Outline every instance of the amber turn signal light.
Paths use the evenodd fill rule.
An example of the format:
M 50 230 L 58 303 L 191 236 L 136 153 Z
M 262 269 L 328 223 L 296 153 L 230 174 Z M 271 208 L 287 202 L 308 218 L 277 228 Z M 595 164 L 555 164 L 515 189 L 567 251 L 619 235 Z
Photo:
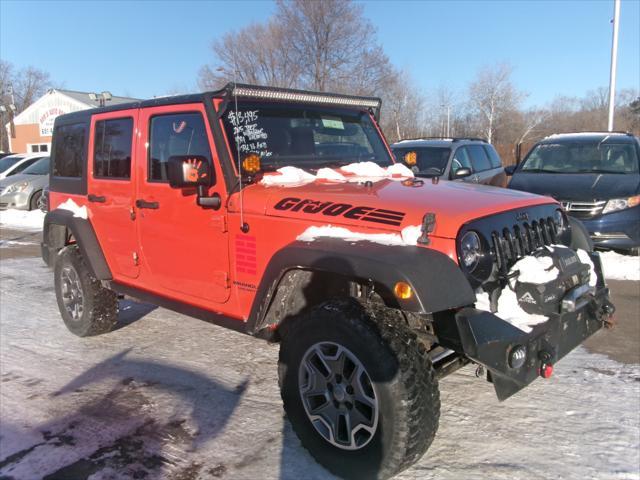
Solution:
M 249 174 L 254 174 L 260 172 L 261 166 L 260 158 L 257 154 L 253 153 L 246 156 L 242 162 L 242 167 L 245 172 Z
M 413 295 L 413 291 L 412 287 L 408 284 L 404 282 L 397 282 L 394 287 L 394 293 L 397 298 L 404 300 L 411 298 Z
M 411 166 L 412 166 L 416 165 L 417 161 L 417 154 L 415 151 L 406 152 L 403 158 L 405 164 Z

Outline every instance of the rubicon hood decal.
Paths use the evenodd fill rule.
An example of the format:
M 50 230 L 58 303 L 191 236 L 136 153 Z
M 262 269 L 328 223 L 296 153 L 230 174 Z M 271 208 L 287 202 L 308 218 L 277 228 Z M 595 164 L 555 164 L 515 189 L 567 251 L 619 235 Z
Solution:
M 284 197 L 274 205 L 274 209 L 283 211 L 301 212 L 310 214 L 321 215 L 332 217 L 342 216 L 349 219 L 383 224 L 395 226 L 400 226 L 405 216 L 404 212 L 377 208 L 366 206 L 356 206 L 346 203 L 339 203 L 328 201 L 323 201 L 293 197 Z

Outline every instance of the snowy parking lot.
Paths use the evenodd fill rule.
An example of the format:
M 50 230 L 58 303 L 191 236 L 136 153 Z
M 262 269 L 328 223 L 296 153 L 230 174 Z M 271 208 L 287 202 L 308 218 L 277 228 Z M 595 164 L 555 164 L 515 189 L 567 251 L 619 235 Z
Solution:
M 82 339 L 69 334 L 61 321 L 55 299 L 52 274 L 38 257 L 38 234 L 4 230 L 0 244 L 0 478 L 105 479 L 120 478 L 177 479 L 323 479 L 332 477 L 305 452 L 285 419 L 277 385 L 276 365 L 278 346 L 149 305 L 122 300 L 120 328 L 105 336 Z M 502 404 L 498 402 L 490 384 L 474 376 L 474 367 L 467 367 L 441 381 L 442 411 L 438 436 L 424 458 L 397 478 L 420 479 L 640 479 L 640 378 L 638 324 L 640 281 L 612 281 L 613 299 L 618 302 L 619 333 L 603 330 L 560 362 L 551 380 L 539 380 Z M 633 274 L 634 263 L 626 269 Z

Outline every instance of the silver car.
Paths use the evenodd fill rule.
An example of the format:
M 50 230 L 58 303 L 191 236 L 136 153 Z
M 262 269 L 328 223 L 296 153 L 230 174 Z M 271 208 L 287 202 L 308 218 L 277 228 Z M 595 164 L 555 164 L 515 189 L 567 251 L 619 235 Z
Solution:
M 40 199 L 44 188 L 49 184 L 49 157 L 44 157 L 39 160 L 24 170 L 19 174 L 13 175 L 0 181 L 0 210 L 12 209 L 31 210 L 38 208 Z

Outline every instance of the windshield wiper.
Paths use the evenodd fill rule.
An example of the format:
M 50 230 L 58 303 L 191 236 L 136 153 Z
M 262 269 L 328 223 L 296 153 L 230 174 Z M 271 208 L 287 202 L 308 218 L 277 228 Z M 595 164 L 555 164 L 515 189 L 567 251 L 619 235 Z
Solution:
M 601 169 L 587 169 L 589 170 L 583 169 L 585 170 L 579 170 L 575 172 L 578 173 L 593 173 L 614 174 L 624 174 L 629 172 L 616 171 Z

